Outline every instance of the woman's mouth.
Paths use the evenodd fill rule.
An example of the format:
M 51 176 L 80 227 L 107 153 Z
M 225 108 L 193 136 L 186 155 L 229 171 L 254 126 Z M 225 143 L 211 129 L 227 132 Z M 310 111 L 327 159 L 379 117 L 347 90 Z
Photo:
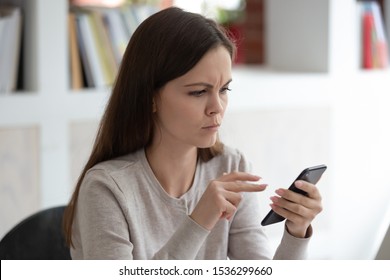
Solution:
M 220 125 L 221 124 L 210 124 L 212 125 L 208 125 L 201 128 L 203 129 L 213 131 L 217 131 L 219 129 Z

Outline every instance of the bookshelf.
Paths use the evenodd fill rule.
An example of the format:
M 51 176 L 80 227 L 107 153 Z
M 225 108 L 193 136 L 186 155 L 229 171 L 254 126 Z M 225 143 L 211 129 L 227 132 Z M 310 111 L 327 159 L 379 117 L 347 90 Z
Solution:
M 266 19 L 279 18 L 278 25 L 267 20 L 267 50 L 273 50 L 265 55 L 269 60 L 266 66 L 236 66 L 233 71 L 233 80 L 229 108 L 221 135 L 224 141 L 243 150 L 252 162 L 254 171 L 262 176 L 273 187 L 263 196 L 267 197 L 276 188 L 288 184 L 305 166 L 325 163 L 330 167 L 320 184 L 325 209 L 316 222 L 311 254 L 312 258 L 367 258 L 370 244 L 355 247 L 355 243 L 364 245 L 380 222 L 380 210 L 390 198 L 387 161 L 390 156 L 390 134 L 387 130 L 390 118 L 388 95 L 390 91 L 389 70 L 364 71 L 359 69 L 357 57 L 357 34 L 355 0 L 318 0 L 314 8 L 311 0 L 296 0 L 296 11 L 287 16 L 286 0 L 267 0 Z M 18 221 L 37 210 L 67 202 L 78 173 L 88 154 L 96 128 L 109 94 L 109 89 L 84 89 L 75 91 L 70 89 L 67 22 L 68 0 L 47 0 L 11 1 L 0 0 L 0 4 L 9 2 L 24 5 L 26 33 L 24 39 L 24 89 L 14 93 L 0 96 L 0 237 Z M 299 15 L 305 15 L 306 28 L 299 28 L 299 41 L 287 40 L 294 22 Z M 296 61 L 299 51 L 307 61 Z M 285 66 L 275 61 L 283 55 Z M 332 250 L 323 247 L 324 242 L 334 246 Z M 285 57 L 291 47 L 295 50 L 290 57 Z M 263 207 L 266 214 L 269 201 L 265 201 Z M 280 231 L 279 227 L 272 227 L 269 232 Z M 310 57 L 310 46 L 317 46 Z M 390 1 L 385 1 L 388 15 Z M 342 217 L 351 217 L 347 223 Z M 308 44 L 316 37 L 316 43 Z

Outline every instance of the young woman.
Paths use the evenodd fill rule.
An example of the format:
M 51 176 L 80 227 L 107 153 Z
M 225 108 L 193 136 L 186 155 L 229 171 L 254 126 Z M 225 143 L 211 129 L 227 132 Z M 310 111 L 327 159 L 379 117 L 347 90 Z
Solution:
M 259 211 L 258 193 L 264 190 L 266 185 L 257 183 L 261 178 L 251 174 L 245 157 L 237 150 L 225 146 L 218 140 L 218 133 L 228 102 L 229 85 L 232 80 L 231 70 L 235 47 L 221 28 L 215 22 L 200 15 L 186 12 L 178 8 L 168 8 L 153 15 L 143 22 L 132 36 L 127 48 L 90 157 L 82 173 L 65 214 L 64 224 L 73 259 L 267 259 L 271 258 L 288 259 L 303 259 L 312 231 L 310 223 L 321 210 L 321 197 L 315 185 L 304 182 L 297 182 L 297 187 L 307 192 L 308 197 L 280 188 L 275 196 L 271 198 L 273 210 L 287 219 L 281 243 L 274 254 L 268 249 L 268 242 L 260 223 L 263 216 Z

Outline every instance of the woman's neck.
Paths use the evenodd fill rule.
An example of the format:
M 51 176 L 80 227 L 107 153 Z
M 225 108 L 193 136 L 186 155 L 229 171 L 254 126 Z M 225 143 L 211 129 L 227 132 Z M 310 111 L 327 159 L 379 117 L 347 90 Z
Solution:
M 176 198 L 180 197 L 188 191 L 192 185 L 195 174 L 197 162 L 197 148 L 195 147 L 188 149 L 179 151 L 178 149 L 165 149 L 162 147 L 154 148 L 151 146 L 146 149 L 146 156 L 150 166 L 159 182 L 166 192 L 171 196 Z

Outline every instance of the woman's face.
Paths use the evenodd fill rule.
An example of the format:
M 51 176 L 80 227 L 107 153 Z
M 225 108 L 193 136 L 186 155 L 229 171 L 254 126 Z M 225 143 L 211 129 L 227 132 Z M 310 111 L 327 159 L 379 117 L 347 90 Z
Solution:
M 185 147 L 195 147 L 202 148 L 211 147 L 217 141 L 217 133 L 221 124 L 228 101 L 227 94 L 231 80 L 231 58 L 226 48 L 221 46 L 212 49 L 206 53 L 202 59 L 189 71 L 184 75 L 169 82 L 162 88 L 154 100 L 155 104 L 154 110 L 156 115 L 156 119 L 155 138 L 153 142 L 170 146 L 174 148 Z

